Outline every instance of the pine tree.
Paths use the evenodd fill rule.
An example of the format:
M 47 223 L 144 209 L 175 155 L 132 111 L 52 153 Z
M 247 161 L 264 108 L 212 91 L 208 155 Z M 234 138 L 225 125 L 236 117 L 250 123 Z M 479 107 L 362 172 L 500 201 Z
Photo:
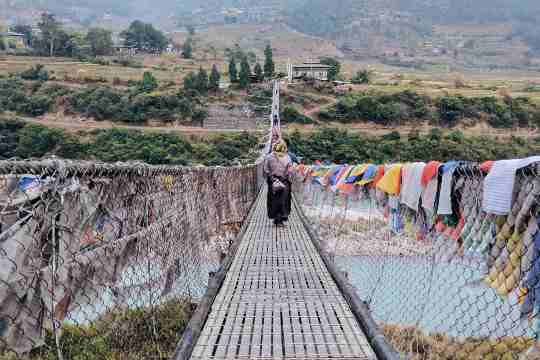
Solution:
M 209 80 L 209 89 L 213 91 L 218 91 L 219 89 L 220 78 L 221 76 L 218 70 L 216 65 L 214 64 L 212 68 L 212 69 Z
M 144 72 L 143 75 L 143 79 L 140 83 L 139 88 L 140 91 L 147 92 L 151 92 L 158 88 L 158 82 L 151 72 Z
M 182 47 L 182 57 L 186 59 L 191 59 L 192 57 L 193 48 L 192 47 L 192 42 L 191 38 L 188 38 L 184 43 Z
M 273 56 L 272 49 L 269 44 L 267 45 L 264 51 L 265 57 L 264 70 L 264 74 L 266 78 L 270 78 L 274 75 L 275 67 L 273 60 Z
M 258 81 L 262 81 L 264 79 L 264 75 L 263 70 L 260 64 L 258 63 L 257 63 L 254 68 L 254 72 L 256 76 L 257 80 Z
M 197 90 L 202 94 L 203 94 L 207 93 L 209 86 L 209 81 L 207 73 L 202 67 L 200 67 L 199 72 L 197 76 Z
M 185 90 L 189 92 L 197 89 L 198 87 L 198 77 L 195 73 L 191 72 L 190 72 L 184 77 L 183 81 L 183 85 Z
M 250 67 L 246 57 L 244 57 L 241 62 L 240 69 L 239 78 L 239 82 L 240 88 L 245 89 L 249 84 L 249 77 L 251 73 Z
M 237 71 L 236 64 L 234 57 L 231 57 L 228 70 L 229 72 L 229 76 L 231 83 L 234 83 L 238 81 L 238 75 Z

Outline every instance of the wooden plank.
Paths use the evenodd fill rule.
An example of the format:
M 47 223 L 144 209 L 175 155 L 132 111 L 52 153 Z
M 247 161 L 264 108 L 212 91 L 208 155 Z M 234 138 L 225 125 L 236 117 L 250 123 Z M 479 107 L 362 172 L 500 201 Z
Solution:
M 251 359 L 255 360 L 282 359 L 375 359 L 374 354 L 348 306 L 329 273 L 294 208 L 286 228 L 275 228 L 266 216 L 266 195 L 263 190 L 256 204 L 255 212 L 240 244 L 237 253 L 213 306 L 210 314 L 192 355 L 193 360 L 212 359 Z

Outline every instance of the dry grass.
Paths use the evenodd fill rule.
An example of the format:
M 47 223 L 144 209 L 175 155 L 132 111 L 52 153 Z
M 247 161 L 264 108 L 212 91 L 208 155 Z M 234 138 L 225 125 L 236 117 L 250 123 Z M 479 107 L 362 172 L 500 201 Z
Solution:
M 114 78 L 118 78 L 122 81 L 126 82 L 130 80 L 140 80 L 144 71 L 151 71 L 158 80 L 163 81 L 171 81 L 180 84 L 184 76 L 190 71 L 198 69 L 199 65 L 194 61 L 188 61 L 181 59 L 164 56 L 158 57 L 143 57 L 136 59 L 142 62 L 144 66 L 140 68 L 125 67 L 118 65 L 110 65 L 106 66 L 102 65 L 78 62 L 71 59 L 40 57 L 16 57 L 12 56 L 0 57 L 0 75 L 6 75 L 10 73 L 16 73 L 24 71 L 37 64 L 43 64 L 47 70 L 51 73 L 57 81 L 63 81 L 69 77 L 70 81 L 82 82 L 96 80 L 103 80 L 112 84 Z
M 416 328 L 398 325 L 384 325 L 382 328 L 386 338 L 394 347 L 398 351 L 403 354 L 408 354 L 408 359 L 415 360 L 509 360 L 516 359 L 533 345 L 533 340 L 523 337 L 507 337 L 496 339 L 474 338 L 468 338 L 464 340 L 460 340 L 443 334 L 436 334 L 428 335 Z M 528 359 L 533 359 L 533 357 L 528 357 Z

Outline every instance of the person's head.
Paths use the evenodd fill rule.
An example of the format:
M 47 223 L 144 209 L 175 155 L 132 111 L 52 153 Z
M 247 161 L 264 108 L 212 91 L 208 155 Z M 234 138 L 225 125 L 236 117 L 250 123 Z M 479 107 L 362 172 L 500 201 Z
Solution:
M 275 154 L 281 157 L 282 156 L 287 155 L 288 151 L 287 145 L 285 141 L 284 140 L 280 138 L 277 142 L 275 142 L 272 149 Z

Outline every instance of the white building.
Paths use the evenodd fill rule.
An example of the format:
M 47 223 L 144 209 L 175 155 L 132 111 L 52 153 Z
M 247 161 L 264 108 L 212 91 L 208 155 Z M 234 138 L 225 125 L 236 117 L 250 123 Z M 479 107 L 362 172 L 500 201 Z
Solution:
M 328 72 L 331 67 L 320 63 L 310 62 L 306 62 L 301 64 L 288 64 L 287 67 L 288 78 L 288 82 L 291 83 L 296 79 L 313 79 L 323 81 L 328 81 Z

